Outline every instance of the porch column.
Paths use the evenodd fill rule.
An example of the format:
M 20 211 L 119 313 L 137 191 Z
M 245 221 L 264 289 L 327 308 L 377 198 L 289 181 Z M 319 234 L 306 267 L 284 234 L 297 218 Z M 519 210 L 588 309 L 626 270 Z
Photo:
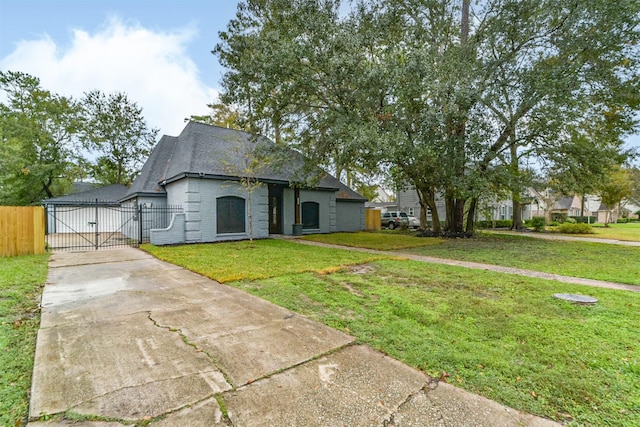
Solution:
M 292 233 L 296 236 L 302 235 L 301 209 L 300 196 L 300 189 L 298 186 L 294 186 L 294 221 Z

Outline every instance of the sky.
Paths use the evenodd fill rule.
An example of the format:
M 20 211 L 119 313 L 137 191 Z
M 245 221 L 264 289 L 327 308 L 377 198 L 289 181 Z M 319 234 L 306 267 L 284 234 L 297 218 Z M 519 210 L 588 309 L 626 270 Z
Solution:
M 215 100 L 221 88 L 220 81 L 224 71 L 211 51 L 219 41 L 218 32 L 225 30 L 228 22 L 235 17 L 237 1 L 229 0 L 0 0 L 0 70 L 25 72 L 39 78 L 43 88 L 61 95 L 79 98 L 86 92 L 97 89 L 106 93 L 123 92 L 141 107 L 150 127 L 159 128 L 161 134 L 177 136 L 185 126 L 184 118 L 208 112 L 207 104 Z
M 0 70 L 25 72 L 39 78 L 43 87 L 60 95 L 81 97 L 83 93 L 96 89 L 105 93 L 124 92 L 141 107 L 150 127 L 159 128 L 161 134 L 177 136 L 185 125 L 184 119 L 192 115 L 199 115 L 208 113 L 207 104 L 215 101 L 221 87 L 220 82 L 224 71 L 211 51 L 219 41 L 218 32 L 226 29 L 228 22 L 234 18 L 238 2 L 234 0 L 0 0 Z M 640 134 L 626 138 L 627 144 L 640 149 Z

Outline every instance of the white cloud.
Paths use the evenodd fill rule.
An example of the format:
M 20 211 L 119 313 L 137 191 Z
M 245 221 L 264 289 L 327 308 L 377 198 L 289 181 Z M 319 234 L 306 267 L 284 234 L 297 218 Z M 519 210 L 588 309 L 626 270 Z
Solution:
M 214 88 L 208 87 L 200 80 L 197 67 L 187 54 L 187 46 L 195 33 L 193 29 L 186 28 L 175 32 L 158 32 L 143 28 L 137 24 L 126 24 L 116 17 L 106 21 L 104 27 L 93 33 L 78 29 L 72 30 L 72 40 L 67 48 L 45 36 L 38 40 L 22 41 L 10 55 L 2 59 L 0 66 L 3 70 L 22 71 L 40 78 L 43 87 L 61 95 L 81 97 L 83 93 L 95 89 L 108 93 L 119 91 L 124 92 L 141 107 L 149 125 L 161 129 L 161 134 L 178 135 L 184 126 L 184 118 L 194 114 L 203 114 L 207 112 L 206 104 L 212 102 L 219 94 Z

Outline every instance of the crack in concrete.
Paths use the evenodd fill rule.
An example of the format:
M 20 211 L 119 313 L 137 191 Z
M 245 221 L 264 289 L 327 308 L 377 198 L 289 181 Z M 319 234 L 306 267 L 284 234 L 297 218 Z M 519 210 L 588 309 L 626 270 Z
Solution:
M 408 394 L 404 400 L 398 404 L 396 408 L 390 411 L 390 415 L 387 419 L 383 420 L 382 427 L 395 426 L 395 418 L 399 410 L 410 403 L 410 401 L 420 394 L 424 394 L 425 396 L 432 390 L 437 389 L 439 381 L 436 379 L 429 377 L 429 381 L 413 393 Z
M 200 352 L 206 355 L 213 365 L 214 369 L 222 374 L 225 380 L 232 388 L 233 391 L 237 388 L 230 379 L 228 374 L 221 368 L 218 362 L 214 356 L 207 351 L 202 349 L 196 344 L 190 341 L 188 337 L 184 333 L 181 329 L 168 326 L 162 325 L 157 321 L 153 319 L 151 311 L 147 311 L 148 318 L 156 327 L 167 330 L 171 332 L 177 333 L 185 344 L 194 348 L 196 352 Z
M 232 390 L 227 391 L 223 393 L 235 392 L 235 391 L 250 385 L 256 382 L 273 377 L 273 376 L 284 373 L 301 366 L 305 365 L 310 362 L 317 360 L 323 357 L 331 355 L 349 347 L 358 345 L 355 340 L 350 342 L 314 356 L 289 366 L 285 367 L 279 369 L 265 374 L 257 378 L 252 379 Z

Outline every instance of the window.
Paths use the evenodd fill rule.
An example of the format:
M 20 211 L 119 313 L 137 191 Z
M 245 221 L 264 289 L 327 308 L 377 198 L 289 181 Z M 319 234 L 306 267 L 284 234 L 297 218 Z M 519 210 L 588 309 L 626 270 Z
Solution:
M 245 199 L 239 197 L 229 196 L 218 198 L 216 203 L 217 227 L 217 233 L 221 234 L 228 233 L 245 233 Z
M 302 217 L 303 229 L 319 229 L 319 204 L 316 202 L 302 202 Z
M 414 216 L 414 208 L 409 208 L 408 211 L 409 211 L 408 214 L 410 216 Z

